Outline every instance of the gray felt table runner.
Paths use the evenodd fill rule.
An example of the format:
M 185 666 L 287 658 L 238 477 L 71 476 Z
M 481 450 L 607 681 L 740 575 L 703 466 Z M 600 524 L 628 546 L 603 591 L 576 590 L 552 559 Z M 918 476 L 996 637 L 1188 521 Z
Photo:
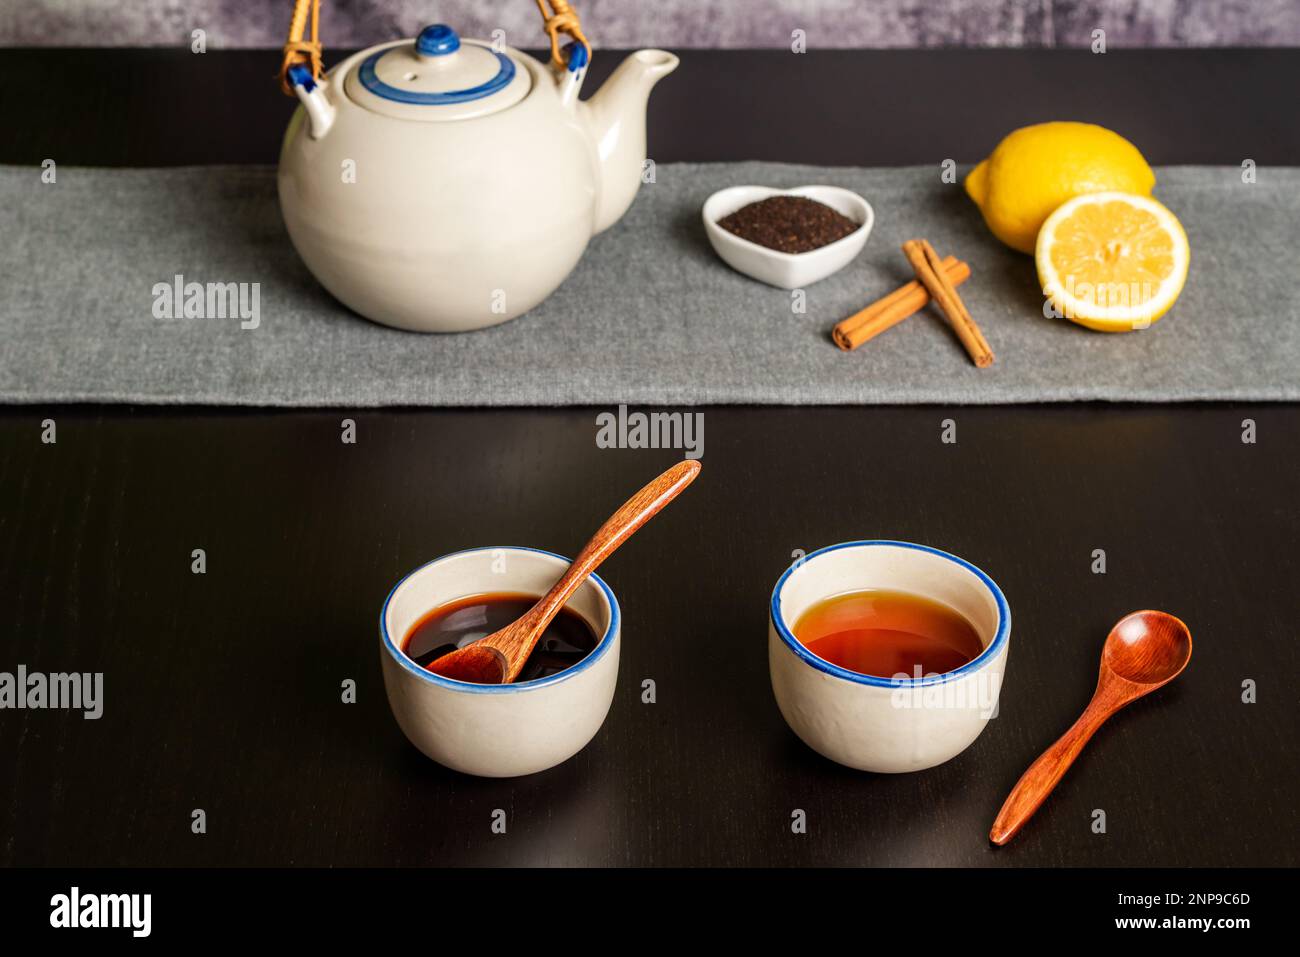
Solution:
M 1158 169 L 1157 195 L 1182 219 L 1193 249 L 1189 282 L 1173 311 L 1145 332 L 1106 336 L 1045 316 L 1033 262 L 994 241 L 959 185 L 941 183 L 937 168 L 833 169 L 761 163 L 661 165 L 621 223 L 594 239 L 577 269 L 551 298 L 526 316 L 493 329 L 460 335 L 422 335 L 386 329 L 354 315 L 321 289 L 298 259 L 281 222 L 272 168 L 109 170 L 59 167 L 55 184 L 42 184 L 39 169 L 0 166 L 0 401 L 27 403 L 70 401 L 308 406 L 443 405 L 993 403 L 1100 399 L 1148 401 L 1300 399 L 1300 312 L 1296 251 L 1300 243 L 1300 168 L 1264 169 L 1247 185 L 1237 168 L 1178 167 Z M 857 190 L 875 206 L 876 224 L 863 253 L 843 271 L 806 289 L 806 311 L 793 310 L 791 294 L 735 274 L 714 255 L 699 221 L 702 201 L 720 187 L 748 183 L 781 186 L 826 183 Z M 899 244 L 918 235 L 970 262 L 974 275 L 960 291 L 998 356 L 992 369 L 976 370 L 938 314 L 926 309 L 850 355 L 833 347 L 827 333 L 836 322 L 912 277 Z M 238 319 L 156 319 L 152 289 L 179 274 L 187 281 L 259 283 L 259 326 L 243 330 Z

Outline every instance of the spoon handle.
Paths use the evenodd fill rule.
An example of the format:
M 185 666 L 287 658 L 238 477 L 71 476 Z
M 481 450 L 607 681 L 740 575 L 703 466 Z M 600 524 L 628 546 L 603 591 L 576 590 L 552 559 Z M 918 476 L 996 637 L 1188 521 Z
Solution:
M 536 641 L 575 590 L 601 563 L 636 531 L 683 491 L 699 474 L 701 466 L 698 460 L 687 459 L 671 467 L 632 496 L 598 529 L 560 579 L 519 622 L 522 627 L 513 628 L 507 640 L 512 647 L 503 642 L 499 649 L 511 664 L 504 681 L 511 682 L 516 679 Z
M 1113 711 L 1095 697 L 1072 726 L 1054 743 L 1035 760 L 1023 774 L 1006 799 L 993 824 L 989 837 L 994 844 L 1004 845 L 1014 836 L 1037 810 L 1061 779 L 1098 728 L 1103 724 Z

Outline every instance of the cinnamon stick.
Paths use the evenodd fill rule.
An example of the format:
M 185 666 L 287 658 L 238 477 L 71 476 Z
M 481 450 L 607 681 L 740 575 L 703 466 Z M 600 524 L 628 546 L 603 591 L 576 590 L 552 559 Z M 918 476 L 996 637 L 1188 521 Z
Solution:
M 984 368 L 995 362 L 991 348 L 952 285 L 945 276 L 938 255 L 926 239 L 906 241 L 902 247 L 918 278 L 942 310 L 966 350 L 977 367 Z
M 931 301 L 930 294 L 919 280 L 913 280 L 886 296 L 874 302 L 837 324 L 832 331 L 832 339 L 838 347 L 845 351 L 851 351 L 918 311 Z M 955 288 L 971 276 L 970 265 L 949 255 L 942 262 L 943 272 Z

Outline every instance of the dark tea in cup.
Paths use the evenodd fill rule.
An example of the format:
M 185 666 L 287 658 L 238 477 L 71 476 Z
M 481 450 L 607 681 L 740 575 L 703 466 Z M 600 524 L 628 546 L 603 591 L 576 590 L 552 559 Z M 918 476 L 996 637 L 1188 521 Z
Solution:
M 464 647 L 509 625 L 521 617 L 537 603 L 538 596 L 513 593 L 488 593 L 468 596 L 433 609 L 418 620 L 407 634 L 401 646 L 404 653 L 418 665 L 425 668 L 444 655 Z M 523 682 L 551 676 L 567 669 L 584 659 L 595 647 L 599 639 L 584 619 L 566 606 L 561 608 L 538 641 L 516 681 Z

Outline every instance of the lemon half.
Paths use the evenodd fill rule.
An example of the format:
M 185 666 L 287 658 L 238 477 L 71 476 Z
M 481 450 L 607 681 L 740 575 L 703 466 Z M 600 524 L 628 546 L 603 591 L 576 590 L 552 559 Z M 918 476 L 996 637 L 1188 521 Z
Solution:
M 1184 286 L 1190 261 L 1189 243 L 1180 222 L 1166 207 L 1150 197 L 1128 193 L 1106 192 L 1080 195 L 1064 203 L 1048 217 L 1038 235 L 1035 253 L 1037 269 L 1044 294 L 1062 316 L 1094 330 L 1113 332 L 1130 331 L 1151 325 L 1169 310 Z

